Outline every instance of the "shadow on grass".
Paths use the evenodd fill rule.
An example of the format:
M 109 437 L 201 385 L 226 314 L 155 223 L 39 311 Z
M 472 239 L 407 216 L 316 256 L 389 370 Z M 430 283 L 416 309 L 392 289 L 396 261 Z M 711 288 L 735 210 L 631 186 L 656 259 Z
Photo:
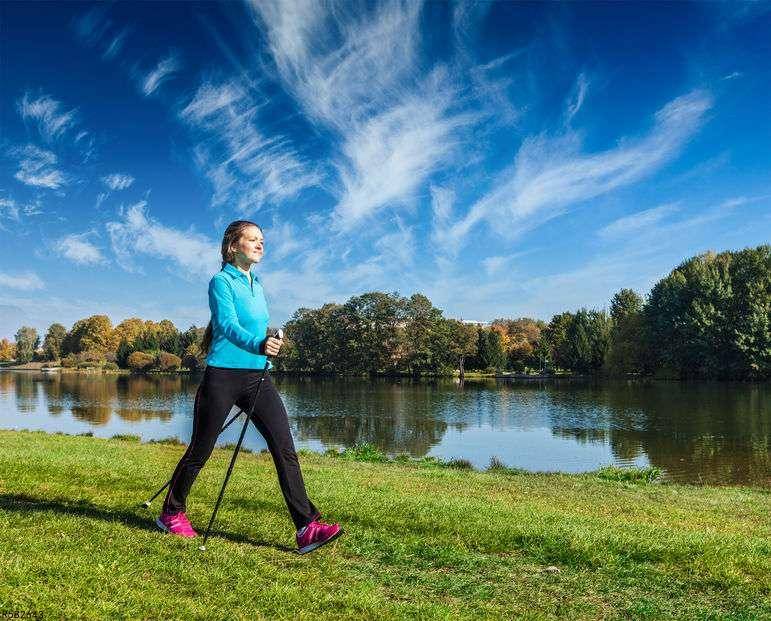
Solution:
M 103 508 L 88 501 L 80 500 L 71 501 L 60 499 L 44 499 L 25 494 L 13 494 L 5 493 L 0 495 L 0 510 L 7 512 L 29 512 L 54 513 L 67 516 L 79 517 L 112 522 L 120 522 L 126 526 L 162 535 L 155 523 L 155 514 L 151 512 L 146 515 L 141 515 L 129 510 Z M 216 530 L 210 532 L 210 538 L 220 538 L 235 543 L 272 548 L 279 551 L 293 553 L 297 552 L 294 548 L 273 542 L 261 540 L 255 540 L 245 536 Z M 204 540 L 201 532 L 200 537 L 195 540 Z M 210 541 L 208 545 L 215 543 Z

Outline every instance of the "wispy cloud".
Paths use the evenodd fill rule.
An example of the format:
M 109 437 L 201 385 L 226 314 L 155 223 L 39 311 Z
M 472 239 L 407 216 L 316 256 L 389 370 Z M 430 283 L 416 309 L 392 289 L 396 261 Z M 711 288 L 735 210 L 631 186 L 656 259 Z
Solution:
M 174 270 L 190 277 L 197 278 L 210 276 L 219 269 L 221 259 L 217 242 L 191 230 L 186 231 L 165 226 L 149 216 L 146 209 L 147 205 L 145 200 L 127 207 L 121 220 L 107 223 L 106 227 L 110 237 L 112 248 L 119 264 L 128 271 L 141 271 L 134 262 L 134 256 L 138 254 L 145 255 L 170 262 Z
M 16 179 L 27 185 L 52 189 L 58 189 L 67 184 L 68 180 L 67 175 L 56 168 L 57 162 L 57 157 L 53 152 L 41 149 L 33 145 L 27 145 L 23 147 L 14 149 L 13 153 L 19 158 L 19 169 L 15 175 Z
M 17 205 L 15 200 L 8 198 L 0 198 L 0 219 L 9 219 L 18 222 L 19 220 L 19 208 Z
M 451 230 L 451 236 L 457 243 L 478 223 L 487 220 L 495 223 L 496 229 L 510 237 L 515 237 L 567 211 L 571 206 L 631 184 L 651 174 L 673 159 L 704 122 L 704 118 L 712 103 L 711 95 L 702 91 L 696 91 L 671 101 L 656 113 L 654 126 L 647 136 L 636 140 L 623 139 L 618 147 L 599 153 L 581 154 L 579 136 L 571 131 L 555 139 L 542 135 L 525 139 L 512 166 L 501 174 L 495 187 L 473 204 L 469 211 Z
M 44 283 L 34 272 L 24 272 L 12 275 L 4 273 L 0 273 L 0 286 L 21 290 L 35 290 L 44 288 Z
M 446 163 L 457 145 L 452 132 L 467 122 L 466 116 L 445 114 L 451 103 L 450 97 L 443 97 L 433 92 L 424 97 L 406 98 L 399 104 L 367 120 L 348 133 L 343 148 L 344 160 L 338 163 L 338 170 L 343 186 L 342 196 L 334 211 L 335 223 L 338 229 L 347 231 L 356 227 L 360 222 L 388 205 L 395 205 L 412 197 L 415 192 L 442 163 Z
M 129 188 L 135 180 L 131 175 L 115 173 L 102 177 L 102 181 L 111 191 L 120 191 Z
M 78 264 L 84 265 L 100 263 L 105 259 L 100 250 L 87 239 L 92 233 L 86 233 L 84 234 L 74 234 L 68 235 L 54 243 L 54 249 L 62 256 Z
M 124 28 L 117 34 L 111 37 L 109 42 L 106 46 L 103 55 L 103 60 L 111 60 L 119 54 L 123 47 L 127 36 L 129 32 L 129 28 Z
M 77 110 L 64 110 L 62 103 L 45 94 L 35 98 L 27 91 L 17 103 L 18 112 L 24 120 L 35 122 L 41 136 L 48 142 L 52 142 L 60 138 L 77 124 Z
M 155 67 L 142 78 L 142 90 L 145 96 L 153 94 L 159 87 L 181 68 L 181 64 L 177 55 L 173 54 L 169 54 L 168 56 L 160 60 Z
M 310 1 L 291 3 L 253 1 L 252 5 L 258 23 L 265 29 L 276 66 L 285 86 L 312 120 L 339 135 L 341 150 L 334 163 L 341 182 L 338 203 L 334 210 L 334 224 L 338 230 L 349 231 L 385 207 L 407 204 L 416 190 L 430 175 L 447 162 L 456 142 L 455 131 L 472 122 L 472 115 L 461 115 L 456 112 L 452 82 L 446 70 L 438 65 L 430 75 L 422 75 L 419 63 L 421 2 L 391 2 L 379 4 L 370 11 L 359 11 Z
M 296 196 L 305 189 L 319 184 L 322 176 L 302 158 L 285 137 L 280 135 L 266 136 L 259 129 L 258 110 L 262 104 L 232 81 L 219 84 L 204 82 L 178 115 L 200 138 L 194 150 L 196 163 L 210 181 L 214 191 L 212 203 L 218 206 L 230 202 L 243 216 L 253 213 L 266 204 L 276 204 Z
M 582 107 L 588 90 L 589 83 L 585 73 L 580 73 L 576 81 L 571 98 L 568 101 L 565 114 L 565 124 L 569 126 L 572 120 Z
M 599 230 L 598 233 L 601 237 L 612 238 L 623 236 L 643 230 L 659 222 L 664 218 L 675 212 L 678 208 L 676 204 L 665 204 L 654 208 L 642 211 L 617 219 Z

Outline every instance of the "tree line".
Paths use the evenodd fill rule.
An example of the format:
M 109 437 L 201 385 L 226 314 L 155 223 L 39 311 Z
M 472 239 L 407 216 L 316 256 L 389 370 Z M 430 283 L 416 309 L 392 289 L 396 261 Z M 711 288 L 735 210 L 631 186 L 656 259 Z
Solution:
M 278 370 L 299 373 L 437 375 L 475 371 L 491 372 L 600 374 L 612 376 L 661 376 L 682 378 L 771 379 L 771 244 L 743 250 L 701 254 L 686 260 L 655 285 L 645 300 L 632 289 L 622 289 L 611 298 L 608 310 L 582 309 L 555 314 L 548 322 L 532 318 L 499 318 L 486 325 L 476 325 L 448 318 L 421 293 L 405 298 L 396 293 L 371 292 L 351 298 L 343 304 L 328 303 L 316 309 L 299 308 L 285 326 L 285 343 L 275 363 Z M 69 332 L 60 324 L 52 324 L 41 343 L 34 328 L 22 327 L 16 335 L 16 344 L 0 341 L 0 360 L 60 360 L 64 366 L 112 366 L 137 370 L 199 368 L 204 364 L 199 347 L 204 329 L 193 326 L 181 333 L 171 321 L 151 322 L 132 317 L 113 327 L 105 315 L 96 315 L 76 322 Z
M 193 326 L 183 332 L 179 331 L 171 321 L 165 319 L 159 322 L 137 318 L 129 318 L 114 326 L 106 315 L 95 315 L 76 321 L 69 331 L 61 323 L 53 323 L 48 329 L 42 341 L 36 330 L 28 326 L 21 327 L 15 335 L 15 344 L 11 344 L 7 339 L 0 340 L 0 360 L 14 360 L 19 363 L 34 361 L 44 361 L 57 362 L 65 367 L 119 369 L 124 368 L 140 371 L 156 370 L 171 371 L 185 367 L 192 370 L 200 368 L 203 364 L 200 345 L 204 329 Z

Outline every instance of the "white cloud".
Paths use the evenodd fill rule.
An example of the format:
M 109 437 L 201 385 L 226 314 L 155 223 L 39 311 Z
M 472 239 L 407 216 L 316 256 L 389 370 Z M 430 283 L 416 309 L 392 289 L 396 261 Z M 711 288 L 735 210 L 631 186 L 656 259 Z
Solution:
M 584 73 L 580 73 L 577 79 L 572 97 L 568 102 L 565 114 L 565 124 L 569 126 L 573 118 L 579 111 L 581 108 L 585 99 L 589 83 Z
M 344 161 L 338 163 L 338 170 L 343 186 L 342 196 L 334 211 L 335 225 L 339 230 L 351 230 L 364 219 L 376 213 L 385 206 L 397 204 L 412 197 L 416 191 L 441 164 L 448 161 L 456 146 L 453 132 L 467 120 L 461 116 L 445 116 L 450 100 L 433 92 L 424 97 L 406 98 L 403 102 L 368 120 L 349 132 L 343 145 Z
M 274 220 L 273 226 L 265 229 L 265 243 L 272 261 L 279 261 L 297 254 L 303 247 L 300 238 L 299 231 L 289 222 L 278 223 Z
M 44 283 L 34 272 L 25 272 L 12 275 L 0 273 L 0 286 L 21 290 L 35 290 L 44 288 Z
M 645 230 L 649 227 L 657 223 L 667 216 L 675 212 L 678 207 L 674 204 L 665 204 L 658 207 L 639 212 L 617 219 L 599 230 L 598 234 L 602 237 L 610 238 L 617 237 Z
M 258 126 L 257 112 L 261 104 L 233 82 L 218 84 L 204 82 L 187 105 L 179 112 L 179 117 L 202 137 L 194 149 L 195 162 L 211 183 L 214 191 L 212 201 L 214 205 L 231 204 L 244 216 L 258 210 L 265 204 L 275 204 L 296 196 L 305 189 L 320 184 L 321 175 L 308 165 L 289 143 L 288 139 L 279 135 L 270 137 L 263 135 Z
M 286 3 L 254 0 L 252 4 L 257 22 L 265 29 L 276 66 L 285 86 L 312 119 L 339 135 L 342 153 L 333 161 L 341 182 L 338 203 L 334 211 L 334 224 L 339 231 L 349 231 L 386 207 L 408 205 L 416 191 L 435 171 L 448 162 L 457 142 L 456 130 L 472 123 L 475 117 L 455 112 L 455 91 L 445 69 L 439 65 L 428 77 L 422 76 L 419 64 L 421 3 L 396 1 L 378 4 L 371 10 L 355 11 L 345 6 L 334 7 L 313 1 Z
M 435 186 L 430 187 L 433 217 L 432 239 L 437 246 L 441 246 L 447 241 L 448 233 L 452 225 L 453 205 L 455 201 L 455 192 L 450 188 Z
M 554 140 L 542 135 L 525 139 L 512 166 L 501 174 L 495 187 L 475 203 L 464 217 L 451 228 L 451 236 L 458 244 L 477 223 L 487 220 L 505 235 L 513 238 L 567 211 L 571 206 L 635 182 L 654 172 L 673 159 L 701 126 L 712 102 L 708 93 L 696 91 L 670 102 L 656 113 L 654 126 L 647 136 L 636 140 L 623 139 L 617 147 L 600 153 L 581 154 L 579 137 L 572 131 Z
M 145 75 L 142 81 L 142 90 L 146 97 L 155 92 L 172 74 L 178 72 L 181 67 L 178 57 L 171 53 L 169 56 L 159 61 L 155 68 Z
M 42 95 L 34 100 L 28 91 L 17 104 L 19 113 L 25 121 L 30 120 L 35 122 L 41 135 L 46 141 L 51 142 L 61 137 L 69 130 L 74 127 L 77 121 L 77 110 L 64 111 L 61 102 L 55 100 L 47 95 Z
M 103 56 L 103 60 L 110 60 L 117 56 L 122 49 L 125 42 L 125 39 L 128 33 L 128 29 L 125 28 L 116 35 L 112 37 L 110 42 L 106 47 Z
M 125 174 L 119 174 L 111 174 L 102 178 L 102 182 L 109 188 L 114 191 L 118 191 L 126 189 L 132 185 L 135 180 L 131 175 Z
M 16 203 L 15 200 L 7 198 L 0 198 L 0 219 L 9 219 L 18 222 L 19 220 L 19 208 Z
M 86 239 L 89 233 L 79 235 L 71 234 L 61 239 L 54 244 L 54 249 L 64 257 L 76 263 L 85 265 L 99 263 L 104 260 L 100 250 Z
M 19 169 L 15 175 L 16 179 L 27 185 L 52 189 L 59 189 L 68 182 L 67 176 L 55 167 L 57 163 L 57 157 L 53 152 L 41 149 L 32 145 L 28 145 L 22 148 L 17 148 L 12 152 L 19 158 Z
M 209 277 L 219 269 L 221 260 L 219 244 L 194 231 L 185 231 L 164 226 L 147 215 L 146 208 L 146 200 L 127 207 L 121 221 L 107 223 L 106 227 L 111 239 L 111 244 L 119 264 L 128 271 L 138 271 L 133 260 L 134 255 L 141 254 L 172 262 L 174 269 L 194 278 Z

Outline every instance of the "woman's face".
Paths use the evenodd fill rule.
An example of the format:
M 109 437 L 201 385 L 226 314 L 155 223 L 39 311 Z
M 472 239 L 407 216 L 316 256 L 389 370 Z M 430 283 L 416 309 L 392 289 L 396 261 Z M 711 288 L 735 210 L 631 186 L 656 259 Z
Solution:
M 249 226 L 244 229 L 238 242 L 233 248 L 238 253 L 236 259 L 243 261 L 245 256 L 249 263 L 257 263 L 261 261 L 264 253 L 264 240 L 262 232 L 255 226 Z

